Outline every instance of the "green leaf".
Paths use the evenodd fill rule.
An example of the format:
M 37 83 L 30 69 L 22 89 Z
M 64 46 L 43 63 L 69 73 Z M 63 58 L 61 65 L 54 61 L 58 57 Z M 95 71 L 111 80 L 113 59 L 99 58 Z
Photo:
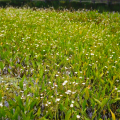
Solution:
M 39 108 L 36 114 L 38 116 L 40 116 L 41 112 L 41 108 Z
M 120 101 L 120 98 L 115 98 L 114 100 L 113 98 L 113 103 L 117 102 L 115 101 Z
M 95 98 L 93 99 L 101 106 L 102 103 L 97 99 Z
M 3 69 L 4 67 L 4 66 L 3 62 L 0 62 L 0 68 Z
M 97 110 L 95 110 L 92 116 L 92 120 L 97 116 Z
M 69 120 L 71 115 L 71 110 L 68 110 L 65 117 L 65 120 Z
M 86 100 L 84 100 L 82 106 L 83 112 L 85 110 L 86 106 Z
M 76 115 L 74 114 L 71 120 L 76 120 Z
M 60 103 L 60 110 L 66 112 L 67 109 L 66 108 L 63 104 Z
M 14 119 L 18 120 L 16 119 L 18 119 L 19 112 L 20 114 L 20 110 L 19 106 L 17 106 L 14 113 L 13 118 Z
M 26 120 L 30 120 L 30 116 L 28 116 L 24 119 Z
M 89 96 L 89 91 L 87 87 L 85 90 L 85 99 L 88 100 Z
M 40 118 L 40 120 L 49 120 L 44 117 L 41 117 L 43 118 Z
M 19 106 L 22 111 L 24 111 L 24 108 L 22 100 L 21 101 L 21 96 L 17 96 L 15 97 L 16 101 L 16 102 Z
M 32 100 L 34 101 L 31 101 L 30 108 L 30 110 L 33 109 L 34 105 L 36 104 L 36 100 Z
M 21 90 L 23 90 L 23 84 L 25 77 L 25 75 L 19 83 L 19 87 L 20 85 Z
M 43 76 L 43 70 L 42 68 L 39 72 L 40 76 L 41 79 Z
M 42 93 L 45 89 L 45 82 L 43 81 L 42 85 L 42 89 L 41 91 Z
M 102 109 L 107 103 L 109 99 L 110 98 L 105 98 L 102 100 L 101 107 Z
M 30 118 L 33 119 L 34 118 L 33 109 L 27 113 L 26 118 L 25 120 L 30 120 Z
M 65 101 L 65 106 L 67 107 L 69 102 L 69 98 L 67 97 Z
M 77 101 L 74 102 L 76 103 L 74 103 L 77 108 L 81 108 L 80 107 Z

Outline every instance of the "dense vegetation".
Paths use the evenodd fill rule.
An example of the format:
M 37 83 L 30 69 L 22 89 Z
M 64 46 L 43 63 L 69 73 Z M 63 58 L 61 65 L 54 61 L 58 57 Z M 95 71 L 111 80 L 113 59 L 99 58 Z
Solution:
M 22 6 L 28 7 L 28 6 L 34 9 L 39 8 L 45 8 L 54 7 L 54 9 L 59 10 L 59 9 L 62 10 L 67 8 L 67 9 L 71 10 L 75 9 L 76 10 L 85 8 L 84 9 L 94 10 L 98 10 L 99 12 L 112 11 L 120 12 L 120 5 L 119 1 L 115 0 L 101 0 L 101 2 L 102 3 L 97 3 L 100 2 L 100 0 L 95 0 L 96 1 L 94 4 L 94 0 L 89 0 L 90 1 L 82 0 L 80 3 L 80 0 L 40 0 L 42 1 L 36 0 L 0 0 L 0 7 L 8 7 L 12 6 L 17 7 L 24 7 Z
M 92 11 L 84 10 L 71 12 L 67 10 L 61 11 L 56 11 L 53 9 L 37 9 L 35 12 L 31 9 L 22 8 L 24 9 L 7 8 L 5 9 L 1 8 L 0 11 L 0 83 L 0 119 L 4 120 L 8 118 L 11 120 L 47 120 L 45 119 L 54 120 L 73 120 L 78 119 L 83 120 L 87 120 L 91 119 L 96 120 L 101 120 L 110 119 L 116 120 L 120 118 L 120 14 L 115 12 L 111 13 L 103 12 L 105 13 L 99 13 L 96 11 Z

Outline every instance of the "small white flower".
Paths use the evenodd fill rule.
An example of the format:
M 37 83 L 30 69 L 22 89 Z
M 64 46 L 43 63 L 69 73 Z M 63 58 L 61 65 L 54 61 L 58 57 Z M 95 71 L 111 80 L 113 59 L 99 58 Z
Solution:
M 51 104 L 51 102 L 46 102 L 49 104 Z
M 75 94 L 77 92 L 72 92 L 72 94 Z
M 119 80 L 117 80 L 115 81 L 119 82 Z
M 68 58 L 65 60 L 70 60 Z
M 0 107 L 3 107 L 2 101 L 0 104 Z
M 60 98 L 56 98 L 56 102 L 60 101 Z
M 82 79 L 81 75 L 79 78 Z
M 91 53 L 91 55 L 94 55 L 94 53 Z
M 75 72 L 76 75 L 78 72 Z
M 116 91 L 118 88 L 115 88 Z
M 29 93 L 27 96 L 31 96 Z
M 71 102 L 74 103 L 74 101 Z
M 50 84 L 51 84 L 50 80 L 49 83 Z
M 22 95 L 21 99 L 25 99 L 24 95 Z
M 80 117 L 80 115 L 77 115 L 78 120 Z
M 65 69 L 68 69 L 66 66 Z
M 90 63 L 89 66 L 92 66 Z
M 75 82 L 72 83 L 75 84 Z
M 82 85 L 85 85 L 85 83 L 82 83 Z
M 65 83 L 69 82 L 67 80 L 62 83 L 63 86 L 67 84 Z
M 115 68 L 117 67 L 113 66 L 111 67 Z
M 69 92 L 71 92 L 71 90 L 66 91 Z
M 56 74 L 55 76 L 57 77 L 60 76 Z
M 56 87 L 59 86 L 55 84 L 54 86 Z
M 71 93 L 71 90 L 68 90 L 64 93 L 69 94 Z
M 9 90 L 9 88 L 6 88 L 6 90 Z
M 45 106 L 48 106 L 48 104 L 45 104 Z
M 73 107 L 73 104 L 71 104 L 70 107 Z
M 119 90 L 116 92 L 120 92 L 120 90 Z
M 20 91 L 22 93 L 25 91 Z

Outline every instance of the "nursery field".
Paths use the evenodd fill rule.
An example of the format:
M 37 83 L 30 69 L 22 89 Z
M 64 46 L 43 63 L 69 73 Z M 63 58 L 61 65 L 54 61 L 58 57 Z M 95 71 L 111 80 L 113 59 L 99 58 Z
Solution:
M 71 12 L 67 10 L 60 11 L 56 11 L 52 8 L 46 9 L 36 9 L 36 11 L 29 8 L 14 8 L 10 7 L 4 9 L 0 7 L 0 120 L 78 120 L 120 120 L 120 14 L 116 12 L 107 13 L 109 12 L 98 13 L 98 11 L 80 10 Z

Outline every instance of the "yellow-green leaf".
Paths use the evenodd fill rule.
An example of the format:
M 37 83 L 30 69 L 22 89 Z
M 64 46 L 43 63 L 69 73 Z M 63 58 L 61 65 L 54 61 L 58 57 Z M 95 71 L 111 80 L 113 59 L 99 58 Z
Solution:
M 89 97 L 89 91 L 87 87 L 85 91 L 85 95 L 86 101 Z
M 102 103 L 97 99 L 95 98 L 93 99 L 101 106 Z
M 37 78 L 35 82 L 37 83 L 39 79 Z
M 115 114 L 110 110 L 112 116 L 112 120 L 117 120 L 115 118 Z

